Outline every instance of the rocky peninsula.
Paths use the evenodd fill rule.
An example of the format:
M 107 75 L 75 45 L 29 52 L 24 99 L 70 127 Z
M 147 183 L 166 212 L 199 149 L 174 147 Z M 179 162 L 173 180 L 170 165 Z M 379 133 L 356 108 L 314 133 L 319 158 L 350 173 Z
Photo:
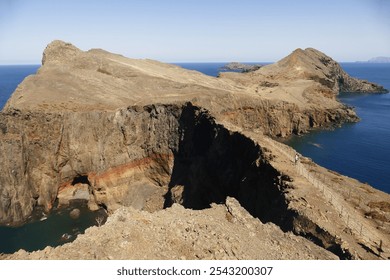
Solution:
M 257 258 L 294 259 L 377 259 L 390 257 L 390 196 L 369 186 L 321 167 L 304 157 L 295 166 L 291 158 L 296 152 L 270 138 L 305 133 L 316 127 L 336 126 L 346 122 L 355 122 L 359 120 L 353 109 L 337 101 L 339 91 L 383 93 L 387 91 L 379 85 L 353 78 L 344 72 L 336 61 L 315 49 L 297 50 L 278 62 L 248 73 L 223 73 L 217 78 L 151 60 L 130 59 L 98 49 L 83 51 L 68 43 L 54 40 L 44 51 L 41 67 L 36 74 L 28 77 L 19 85 L 0 114 L 0 150 L 3 158 L 0 164 L 0 224 L 23 223 L 38 204 L 49 212 L 55 202 L 66 204 L 73 199 L 86 199 L 91 209 L 104 207 L 111 215 L 105 225 L 89 229 L 72 243 L 31 253 L 21 251 L 1 258 L 44 259 L 138 259 L 169 258 L 204 259 L 208 258 L 251 259 Z M 156 246 L 162 239 L 167 244 Z M 107 242 L 101 241 L 111 235 Z
M 229 63 L 220 68 L 220 70 L 227 71 L 236 71 L 245 73 L 255 71 L 261 68 L 264 65 L 256 64 L 255 65 L 249 64 L 245 64 L 237 62 L 232 62 L 230 63 Z

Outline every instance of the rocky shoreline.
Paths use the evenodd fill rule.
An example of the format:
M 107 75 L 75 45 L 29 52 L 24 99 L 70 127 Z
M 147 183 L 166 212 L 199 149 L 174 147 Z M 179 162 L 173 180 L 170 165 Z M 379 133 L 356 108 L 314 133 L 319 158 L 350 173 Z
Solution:
M 350 211 L 351 219 L 358 220 L 380 240 L 386 240 L 379 253 L 376 243 L 365 240 L 355 232 L 350 233 L 344 218 L 336 216 L 332 205 L 319 194 L 310 181 L 300 173 L 287 157 L 272 145 L 268 136 L 279 137 L 305 133 L 312 129 L 359 121 L 352 108 L 339 103 L 336 97 L 339 91 L 372 92 L 387 92 L 382 86 L 348 76 L 335 61 L 315 49 L 297 50 L 277 63 L 246 73 L 222 73 L 218 79 L 157 61 L 129 59 L 100 50 L 81 51 L 69 43 L 55 41 L 46 48 L 43 57 L 43 65 L 36 74 L 25 79 L 18 87 L 0 114 L 0 150 L 4 158 L 0 163 L 0 224 L 23 222 L 37 204 L 49 212 L 55 201 L 65 204 L 81 197 L 87 201 L 90 208 L 104 207 L 112 215 L 105 226 L 88 230 L 73 243 L 31 254 L 20 252 L 6 258 L 107 258 L 167 258 L 168 255 L 158 255 L 148 247 L 146 239 L 139 242 L 145 246 L 142 256 L 135 254 L 131 246 L 123 255 L 105 248 L 91 256 L 84 250 L 75 255 L 72 248 L 80 241 L 87 248 L 96 244 L 95 234 L 106 234 L 118 227 L 130 226 L 119 219 L 117 213 L 133 213 L 124 215 L 127 222 L 131 215 L 139 215 L 139 220 L 144 220 L 148 238 L 167 238 L 162 231 L 153 237 L 153 225 L 158 224 L 159 215 L 173 215 L 176 210 L 179 220 L 197 210 L 205 211 L 205 215 L 217 217 L 224 208 L 218 205 L 206 210 L 212 204 L 232 203 L 248 216 L 257 220 L 255 228 L 241 233 L 255 237 L 262 228 L 268 232 L 271 243 L 259 245 L 266 246 L 279 242 L 282 253 L 274 258 L 317 258 L 368 259 L 382 258 L 388 254 L 389 224 L 387 208 L 376 210 L 379 214 L 366 221 L 367 210 L 361 204 L 377 203 L 390 204 L 390 196 L 346 177 L 338 177 L 307 160 L 305 169 L 318 170 L 331 180 L 347 182 L 343 188 L 360 197 L 357 213 Z M 199 246 L 200 251 L 187 249 L 184 258 L 267 258 L 258 254 L 259 248 L 249 254 L 229 248 L 220 254 L 202 253 L 207 249 Z M 297 254 L 288 254 L 289 246 L 285 241 L 292 239 L 297 240 Z M 207 230 L 214 224 L 194 219 L 191 229 L 203 224 Z M 308 254 L 306 248 L 317 245 L 316 253 Z M 215 239 L 215 252 L 225 248 Z M 345 201 L 344 209 L 354 208 L 352 201 Z M 190 246 L 185 239 L 176 240 L 180 246 Z M 292 238 L 290 234 L 305 237 L 305 242 Z M 111 242 L 130 242 L 119 237 Z M 330 191 L 338 195 L 339 189 L 330 187 Z M 174 258 L 182 258 L 181 253 L 176 253 Z M 183 210 L 175 204 L 182 205 L 189 210 Z M 378 229 L 379 217 L 384 221 Z M 212 239 L 203 239 L 199 236 L 208 245 Z M 278 236 L 277 240 L 272 239 L 273 232 Z M 127 210 L 122 207 L 129 207 L 137 210 Z M 68 255 L 59 254 L 65 249 Z

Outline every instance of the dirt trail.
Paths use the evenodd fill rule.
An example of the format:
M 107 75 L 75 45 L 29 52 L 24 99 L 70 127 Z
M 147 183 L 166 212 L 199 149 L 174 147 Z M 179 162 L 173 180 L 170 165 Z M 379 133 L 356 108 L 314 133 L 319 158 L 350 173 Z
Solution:
M 293 184 L 296 188 L 293 191 L 295 196 L 301 198 L 302 209 L 308 217 L 312 217 L 323 228 L 332 233 L 340 238 L 345 247 L 355 250 L 355 255 L 365 258 L 367 252 L 373 254 L 382 259 L 388 259 L 390 255 L 390 212 L 382 211 L 383 216 L 377 220 L 366 216 L 372 209 L 368 206 L 373 199 L 381 200 L 380 194 L 372 196 L 373 192 L 370 186 L 361 183 L 355 180 L 331 171 L 317 165 L 307 158 L 300 155 L 300 159 L 295 165 L 294 158 L 297 153 L 295 150 L 270 138 L 264 137 L 262 143 L 272 150 L 272 154 L 276 156 L 272 162 L 276 165 L 278 169 L 289 175 L 293 180 Z M 358 203 L 354 200 L 358 196 Z

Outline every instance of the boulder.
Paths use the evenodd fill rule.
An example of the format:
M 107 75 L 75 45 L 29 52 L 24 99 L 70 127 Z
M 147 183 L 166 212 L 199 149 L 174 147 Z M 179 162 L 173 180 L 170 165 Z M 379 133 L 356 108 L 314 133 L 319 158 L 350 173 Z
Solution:
M 78 219 L 80 216 L 81 212 L 78 208 L 74 208 L 76 209 L 71 210 L 69 214 L 72 219 Z

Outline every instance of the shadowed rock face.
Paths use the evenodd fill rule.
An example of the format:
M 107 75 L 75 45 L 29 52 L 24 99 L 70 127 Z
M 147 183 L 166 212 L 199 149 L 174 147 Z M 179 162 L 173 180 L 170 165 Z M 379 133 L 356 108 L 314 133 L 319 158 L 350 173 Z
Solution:
M 170 191 L 167 195 L 166 206 L 170 206 L 174 202 L 178 202 L 186 207 L 194 209 L 203 209 L 209 207 L 211 203 L 224 203 L 228 196 L 237 198 L 243 207 L 249 211 L 253 216 L 258 217 L 264 222 L 275 221 L 279 224 L 283 224 L 285 217 L 288 213 L 286 200 L 282 194 L 283 183 L 278 172 L 269 165 L 260 147 L 250 139 L 239 133 L 230 131 L 221 125 L 216 124 L 213 118 L 205 111 L 193 106 L 186 106 L 183 110 L 179 120 L 179 130 L 180 140 L 178 144 L 178 149 L 174 151 L 174 163 L 171 178 L 169 184 Z

